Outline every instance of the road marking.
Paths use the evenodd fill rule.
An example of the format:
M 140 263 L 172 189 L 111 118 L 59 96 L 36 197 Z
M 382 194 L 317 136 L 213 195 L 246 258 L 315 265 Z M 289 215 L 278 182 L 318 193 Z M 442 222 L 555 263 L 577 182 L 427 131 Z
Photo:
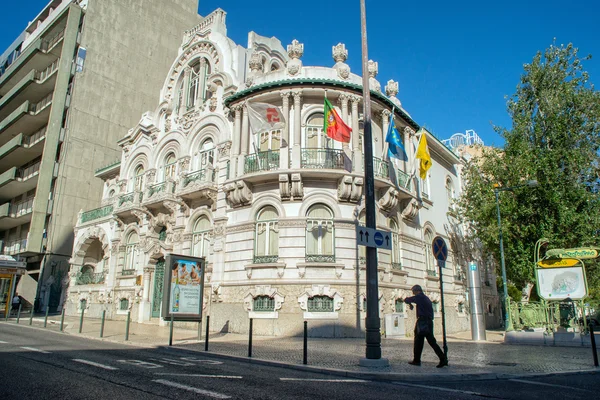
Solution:
M 102 364 L 86 360 L 82 359 L 73 359 L 73 361 L 89 365 L 101 368 L 108 370 L 118 370 L 118 368 Z
M 195 362 L 208 364 L 213 365 L 220 365 L 224 363 L 220 361 L 201 359 L 193 357 L 180 357 L 181 360 Z
M 217 375 L 201 374 L 190 374 L 170 373 L 155 373 L 155 375 L 172 376 L 176 376 L 197 377 L 218 378 L 233 379 L 242 379 L 242 376 Z
M 46 354 L 51 354 L 51 352 L 45 351 L 40 349 L 29 347 L 19 347 L 26 350 L 28 350 L 38 352 Z
M 351 382 L 358 383 L 365 383 L 370 381 L 358 379 L 324 379 L 302 378 L 280 378 L 281 381 L 297 381 L 318 382 L 342 382 L 353 383 Z
M 539 382 L 520 379 L 510 379 L 510 381 L 517 382 L 534 385 L 553 387 L 567 389 L 583 391 L 588 392 L 592 392 L 592 391 L 584 389 L 569 386 L 563 385 L 554 384 Z
M 144 368 L 150 369 L 159 368 L 163 368 L 163 366 L 161 365 L 143 361 L 141 360 L 117 360 L 117 362 L 122 363 L 128 364 Z
M 160 362 L 167 364 L 181 366 L 194 366 L 195 364 L 188 362 L 176 360 L 165 358 L 160 359 L 154 358 L 149 358 L 150 360 Z
M 232 397 L 220 393 L 206 390 L 190 386 L 185 385 L 170 381 L 166 380 L 159 379 L 152 381 L 158 383 L 168 386 L 189 391 L 199 394 L 214 398 L 221 399 L 228 399 Z
M 8 342 L 4 341 L 0 341 L 0 343 L 4 344 L 8 344 Z
M 467 394 L 477 396 L 488 397 L 490 397 L 482 393 L 477 392 L 469 391 L 454 389 L 440 387 L 423 385 L 394 382 L 393 383 L 393 384 L 401 386 L 420 388 L 427 389 L 431 389 L 441 391 L 451 392 L 456 393 Z

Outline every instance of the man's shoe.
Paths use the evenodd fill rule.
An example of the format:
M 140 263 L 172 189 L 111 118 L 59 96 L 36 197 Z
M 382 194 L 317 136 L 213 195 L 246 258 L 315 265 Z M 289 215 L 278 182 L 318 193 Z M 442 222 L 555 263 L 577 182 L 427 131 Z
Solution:
M 421 362 L 417 361 L 413 361 L 415 360 L 407 362 L 411 365 L 416 366 L 421 366 Z
M 444 366 L 448 366 L 448 359 L 446 358 L 442 359 L 444 360 L 440 360 L 439 364 L 435 367 L 439 368 L 443 368 Z

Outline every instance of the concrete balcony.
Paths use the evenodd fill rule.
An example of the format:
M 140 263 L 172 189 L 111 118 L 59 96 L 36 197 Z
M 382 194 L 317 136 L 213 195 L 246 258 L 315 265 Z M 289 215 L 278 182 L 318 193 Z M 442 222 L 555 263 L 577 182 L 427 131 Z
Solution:
M 43 153 L 44 142 L 46 135 L 46 127 L 44 127 L 30 136 L 26 136 L 21 133 L 2 146 L 0 148 L 0 171 L 4 171 L 12 166 L 30 162 L 36 158 L 40 157 Z
M 192 172 L 184 176 L 179 182 L 176 192 L 178 196 L 185 200 L 211 199 L 216 200 L 217 188 L 215 181 L 215 170 L 211 168 Z
M 22 225 L 31 221 L 31 218 L 33 209 L 34 197 L 32 197 L 16 203 L 6 203 L 0 206 L 0 230 L 6 230 Z
M 5 201 L 16 197 L 33 189 L 37 186 L 41 161 L 26 167 L 19 168 L 13 167 L 6 171 L 0 175 L 0 201 Z
M 133 215 L 133 211 L 140 208 L 143 197 L 143 193 L 139 191 L 134 191 L 117 197 L 116 203 L 114 207 L 114 214 L 121 218 L 129 217 Z
M 20 133 L 31 134 L 37 131 L 47 124 L 49 117 L 52 101 L 53 92 L 35 104 L 26 101 L 8 116 L 0 122 L 0 146 L 5 144 Z
M 16 239 L 18 240 L 5 241 L 2 251 L 2 254 L 7 255 L 13 255 L 22 254 L 27 252 L 27 239 Z
M 175 182 L 171 180 L 167 180 L 147 187 L 141 204 L 149 209 L 168 213 L 169 209 L 164 206 L 164 201 L 177 201 L 175 193 Z
M 19 105 L 28 100 L 32 103 L 36 103 L 43 99 L 47 94 L 53 91 L 56 82 L 56 78 L 59 64 L 59 60 L 57 59 L 44 69 L 40 71 L 36 70 L 32 70 L 22 79 L 4 96 L 0 100 L 0 120 L 5 118 L 16 109 Z

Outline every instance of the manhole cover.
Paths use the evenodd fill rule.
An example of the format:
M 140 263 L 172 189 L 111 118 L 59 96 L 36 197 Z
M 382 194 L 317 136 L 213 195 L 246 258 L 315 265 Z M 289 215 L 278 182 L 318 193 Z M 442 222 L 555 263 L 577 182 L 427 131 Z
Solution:
M 503 362 L 491 362 L 486 365 L 495 366 L 508 366 L 512 367 L 517 366 L 517 363 Z

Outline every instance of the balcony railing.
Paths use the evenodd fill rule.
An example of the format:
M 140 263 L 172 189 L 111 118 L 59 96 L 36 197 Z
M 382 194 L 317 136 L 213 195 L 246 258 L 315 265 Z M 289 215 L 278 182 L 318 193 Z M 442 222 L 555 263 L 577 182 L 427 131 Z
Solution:
M 335 261 L 335 255 L 312 255 L 306 254 L 305 257 L 305 262 L 324 263 L 334 263 Z
M 113 210 L 113 205 L 108 205 L 103 207 L 102 207 L 84 212 L 81 216 L 81 223 L 85 223 L 94 220 L 102 218 L 112 214 Z
M 34 197 L 31 197 L 19 202 L 10 205 L 9 210 L 9 215 L 13 218 L 17 218 L 21 216 L 32 212 L 33 203 L 34 201 Z
M 391 265 L 392 270 L 400 271 L 403 270 L 402 264 L 397 262 L 392 262 Z
M 411 183 L 410 176 L 406 173 L 405 172 L 398 169 L 397 168 L 396 174 L 397 172 L 397 183 L 399 187 L 402 187 L 408 190 L 412 189 L 411 188 Z
M 187 186 L 193 182 L 214 182 L 214 178 L 215 170 L 213 169 L 203 169 L 205 170 L 200 170 L 192 172 L 186 175 L 183 180 L 183 187 Z
M 148 187 L 148 198 L 149 198 L 159 193 L 166 193 L 167 191 L 167 182 L 162 182 Z
M 11 255 L 21 253 L 19 252 L 25 251 L 27 244 L 27 239 L 20 239 L 16 240 L 10 241 L 4 244 L 3 253 L 3 254 L 7 255 Z
M 308 148 L 303 148 L 301 156 L 301 168 L 318 169 L 345 169 L 347 157 L 342 150 L 332 149 Z
M 45 39 L 42 43 L 41 48 L 44 52 L 50 49 L 63 38 L 65 33 L 65 29 L 63 29 L 60 31 L 52 37 L 48 39 Z
M 57 59 L 43 71 L 36 73 L 35 79 L 39 81 L 43 81 L 52 74 L 58 69 L 60 59 Z
M 103 284 L 105 280 L 105 276 L 104 272 L 96 273 L 91 273 L 85 272 L 83 273 L 79 272 L 76 278 L 76 285 L 102 284 Z
M 374 166 L 374 175 L 377 177 L 383 178 L 385 179 L 389 179 L 389 167 L 388 162 L 379 158 L 374 157 L 373 162 L 374 160 L 373 168 Z
M 31 177 L 37 173 L 38 173 L 41 165 L 41 159 L 40 161 L 18 169 L 16 172 L 16 177 L 22 179 L 20 180 L 25 180 Z
M 427 276 L 434 277 L 438 276 L 437 275 L 437 272 L 434 270 L 427 270 Z
M 257 264 L 276 263 L 278 261 L 279 257 L 278 255 L 263 255 L 259 256 L 254 256 L 253 261 L 256 265 Z
M 279 150 L 268 150 L 270 151 L 259 152 L 259 153 L 246 156 L 244 167 L 244 172 L 245 174 L 257 172 L 262 171 L 266 171 L 275 170 L 279 168 L 280 153 Z
M 134 276 L 136 272 L 136 270 L 134 269 L 123 269 L 122 272 L 122 276 Z
M 47 126 L 44 126 L 44 127 L 33 134 L 23 139 L 23 144 L 28 147 L 30 147 L 38 142 L 43 138 L 45 137 L 47 129 Z
M 129 202 L 133 203 L 135 196 L 135 192 L 131 192 L 123 195 L 118 198 L 118 207 L 120 207 L 124 204 L 128 202 Z
M 34 114 L 38 113 L 39 112 L 46 107 L 51 104 L 53 97 L 53 93 L 50 93 L 44 98 L 38 102 L 32 105 L 30 105 L 30 107 L 29 111 Z

